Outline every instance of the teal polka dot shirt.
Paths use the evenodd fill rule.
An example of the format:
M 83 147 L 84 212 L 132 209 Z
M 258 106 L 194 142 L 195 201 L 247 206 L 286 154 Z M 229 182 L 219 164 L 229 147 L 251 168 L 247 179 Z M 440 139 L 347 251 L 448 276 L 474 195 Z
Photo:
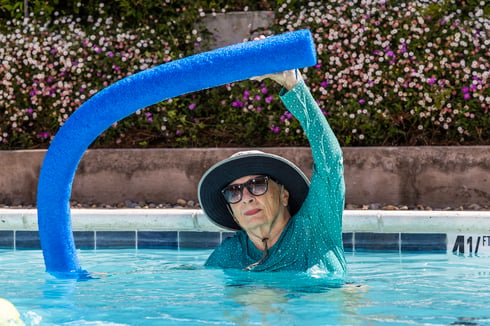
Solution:
M 299 271 L 304 272 L 345 274 L 346 264 L 342 241 L 342 218 L 344 205 L 345 191 L 342 150 L 326 119 L 305 83 L 301 80 L 291 91 L 282 90 L 280 96 L 286 107 L 300 122 L 310 143 L 314 164 L 309 193 L 300 210 L 290 220 L 275 245 L 269 248 L 269 255 L 264 262 L 256 266 L 252 271 Z M 225 239 L 221 244 L 210 256 L 205 265 L 209 267 L 242 269 L 251 264 L 261 259 L 263 252 L 255 247 L 244 230 L 240 230 L 232 237 Z

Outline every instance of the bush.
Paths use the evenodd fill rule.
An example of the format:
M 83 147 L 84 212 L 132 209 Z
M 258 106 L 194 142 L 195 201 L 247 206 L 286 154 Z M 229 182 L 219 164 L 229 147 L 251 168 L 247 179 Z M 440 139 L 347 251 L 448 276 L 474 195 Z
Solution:
M 342 1 L 338 2 L 264 1 L 254 4 L 243 2 L 225 8 L 220 2 L 179 1 L 179 9 L 169 1 L 136 5 L 120 0 L 108 7 L 92 0 L 82 6 L 70 1 L 56 7 L 44 2 L 24 22 L 20 6 L 2 7 L 0 14 L 7 18 L 1 29 L 0 70 L 3 86 L 0 90 L 0 149 L 46 148 L 58 129 L 77 108 L 92 95 L 120 79 L 153 66 L 190 55 L 205 47 L 213 35 L 196 23 L 203 16 L 219 12 L 246 8 L 274 10 L 277 23 L 268 30 L 256 33 L 273 34 L 305 28 L 312 30 L 317 47 L 318 65 L 303 70 L 313 94 L 319 102 L 342 145 L 425 145 L 490 144 L 489 46 L 489 6 L 481 1 L 406 2 L 402 1 Z M 272 84 L 243 81 L 174 98 L 141 110 L 106 130 L 92 147 L 150 147 L 281 146 L 304 146 L 307 142 L 298 123 L 277 99 L 278 87 Z M 116 24 L 111 17 L 121 15 L 125 18 Z

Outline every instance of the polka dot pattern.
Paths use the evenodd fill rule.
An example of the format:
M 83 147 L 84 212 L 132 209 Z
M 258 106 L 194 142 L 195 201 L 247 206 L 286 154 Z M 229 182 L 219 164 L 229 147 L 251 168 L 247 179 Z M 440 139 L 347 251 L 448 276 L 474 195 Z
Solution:
M 263 263 L 256 266 L 252 271 L 310 271 L 343 274 L 346 268 L 346 264 L 342 242 L 342 219 L 345 196 L 345 190 L 342 153 L 340 145 L 318 105 L 312 96 L 304 81 L 300 81 L 293 89 L 288 92 L 284 89 L 280 92 L 280 96 L 286 107 L 300 122 L 310 143 L 314 162 L 313 171 L 309 193 L 299 212 L 292 217 L 276 244 L 269 249 L 269 256 Z M 256 248 L 244 230 L 237 232 L 234 237 L 225 239 L 219 247 L 211 254 L 206 263 L 207 267 L 232 268 L 241 269 L 259 260 L 262 256 L 262 251 Z

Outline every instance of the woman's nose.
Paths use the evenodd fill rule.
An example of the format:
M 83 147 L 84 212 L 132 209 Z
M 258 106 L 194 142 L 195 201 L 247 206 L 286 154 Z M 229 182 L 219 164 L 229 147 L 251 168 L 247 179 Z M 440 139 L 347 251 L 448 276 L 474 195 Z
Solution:
M 249 192 L 249 191 L 246 187 L 243 189 L 242 202 L 249 202 L 255 200 L 255 196 Z

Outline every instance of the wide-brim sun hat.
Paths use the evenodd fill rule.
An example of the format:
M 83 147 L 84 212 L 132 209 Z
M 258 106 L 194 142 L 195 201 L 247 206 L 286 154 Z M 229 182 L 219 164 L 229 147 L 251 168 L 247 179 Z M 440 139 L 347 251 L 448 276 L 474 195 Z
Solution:
M 289 212 L 293 215 L 298 212 L 307 196 L 309 189 L 309 181 L 305 174 L 294 164 L 288 160 L 280 156 L 255 150 L 239 152 L 224 160 L 214 165 L 204 174 L 199 183 L 198 188 L 198 194 L 200 205 L 204 212 L 210 219 L 214 223 L 224 228 L 237 231 L 241 229 L 234 219 L 227 206 L 228 204 L 221 192 L 221 190 L 235 180 L 242 177 L 250 175 L 266 175 L 285 187 L 289 193 L 289 203 L 288 201 Z

